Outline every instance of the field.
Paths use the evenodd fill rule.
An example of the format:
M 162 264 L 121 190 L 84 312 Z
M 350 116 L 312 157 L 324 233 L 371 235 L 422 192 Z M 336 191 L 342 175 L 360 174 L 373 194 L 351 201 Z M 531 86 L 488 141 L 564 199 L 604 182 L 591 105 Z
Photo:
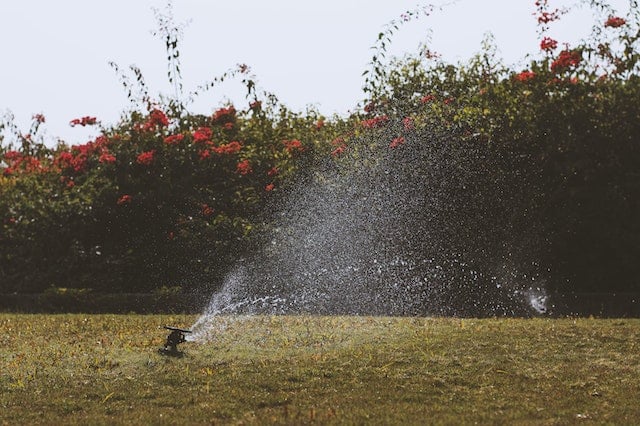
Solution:
M 353 424 L 632 424 L 640 421 L 640 319 L 490 319 L 270 316 L 219 319 L 224 325 L 214 339 L 206 343 L 186 342 L 179 347 L 186 353 L 181 358 L 158 355 L 157 349 L 161 347 L 167 334 L 162 325 L 192 326 L 195 316 L 87 315 L 32 315 L 0 314 L 0 423 L 5 424 Z

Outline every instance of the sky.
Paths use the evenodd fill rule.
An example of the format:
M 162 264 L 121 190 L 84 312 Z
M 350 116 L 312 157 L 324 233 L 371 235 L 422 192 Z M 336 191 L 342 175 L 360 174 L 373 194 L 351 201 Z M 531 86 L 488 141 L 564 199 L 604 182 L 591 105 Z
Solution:
M 377 35 L 389 21 L 425 2 L 414 0 L 325 0 L 321 1 L 281 0 L 173 0 L 173 15 L 177 23 L 186 22 L 180 47 L 183 82 L 187 92 L 240 63 L 249 65 L 261 87 L 273 93 L 290 109 L 301 111 L 311 105 L 327 116 L 349 113 L 363 98 L 363 73 L 370 61 Z M 44 129 L 49 140 L 63 139 L 70 144 L 83 143 L 98 135 L 95 129 L 68 126 L 71 119 L 94 115 L 105 125 L 115 124 L 129 104 L 124 90 L 109 62 L 115 62 L 122 70 L 133 64 L 140 68 L 152 95 L 172 93 L 167 77 L 167 66 L 164 42 L 152 34 L 157 27 L 153 9 L 166 11 L 167 0 L 116 0 L 88 2 L 84 0 L 5 0 L 0 3 L 0 38 L 3 42 L 0 57 L 0 114 L 12 113 L 21 131 L 27 132 L 34 114 L 43 114 L 46 118 Z M 537 54 L 539 44 L 536 27 L 534 0 L 459 0 L 442 11 L 405 24 L 395 33 L 390 54 L 416 53 L 420 43 L 429 40 L 431 48 L 451 62 L 464 61 L 479 51 L 484 34 L 492 32 L 500 55 L 506 63 L 525 69 L 527 54 Z M 561 42 L 576 43 L 588 35 L 593 22 L 590 13 L 578 10 L 562 19 L 548 34 Z M 244 87 L 231 81 L 202 96 L 190 107 L 192 112 L 208 114 L 229 100 L 242 108 Z M 626 0 L 611 0 L 610 4 L 623 14 L 628 8 Z M 576 1 L 548 0 L 553 7 L 568 6 Z

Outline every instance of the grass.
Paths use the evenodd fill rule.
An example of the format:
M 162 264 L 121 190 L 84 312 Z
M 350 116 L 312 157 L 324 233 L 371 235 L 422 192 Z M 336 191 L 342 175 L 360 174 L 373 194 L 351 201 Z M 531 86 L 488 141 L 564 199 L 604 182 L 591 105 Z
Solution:
M 186 343 L 180 346 L 186 353 L 181 359 L 158 355 L 167 333 L 160 326 L 167 324 L 190 327 L 196 316 L 85 315 L 32 315 L 0 314 L 0 422 L 4 424 L 333 424 L 632 424 L 640 422 L 640 319 L 471 319 L 352 317 L 266 316 L 224 320 L 228 327 L 209 343 Z

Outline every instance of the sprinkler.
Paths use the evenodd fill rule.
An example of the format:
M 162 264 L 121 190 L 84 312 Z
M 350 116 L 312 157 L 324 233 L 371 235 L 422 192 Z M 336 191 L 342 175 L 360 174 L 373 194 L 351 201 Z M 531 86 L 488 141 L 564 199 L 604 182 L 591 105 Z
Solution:
M 185 333 L 191 333 L 191 331 L 170 326 L 165 325 L 164 328 L 171 331 L 167 338 L 163 348 L 159 348 L 159 353 L 164 355 L 175 356 L 182 356 L 182 352 L 178 351 L 177 345 L 186 341 Z

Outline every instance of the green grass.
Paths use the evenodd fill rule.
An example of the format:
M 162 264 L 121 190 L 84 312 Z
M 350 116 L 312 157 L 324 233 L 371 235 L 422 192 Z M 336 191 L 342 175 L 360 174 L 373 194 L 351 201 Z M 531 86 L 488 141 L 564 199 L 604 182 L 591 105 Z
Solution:
M 304 424 L 308 423 L 369 424 L 638 424 L 640 415 L 640 319 L 449 319 L 285 316 L 226 319 L 227 328 L 209 343 L 186 343 L 180 346 L 187 354 L 181 358 L 162 357 L 157 352 L 167 334 L 161 325 L 191 326 L 195 316 L 35 315 L 0 314 L 0 422 L 8 424 L 265 424 Z

